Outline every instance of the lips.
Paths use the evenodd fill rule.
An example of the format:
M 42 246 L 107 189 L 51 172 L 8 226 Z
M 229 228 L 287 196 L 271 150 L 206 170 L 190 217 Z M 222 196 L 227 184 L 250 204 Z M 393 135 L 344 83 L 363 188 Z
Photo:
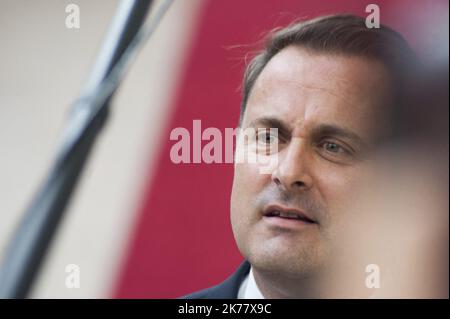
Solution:
M 263 213 L 264 217 L 271 218 L 276 218 L 289 220 L 296 221 L 301 221 L 307 223 L 318 223 L 314 219 L 302 211 L 296 208 L 291 207 L 287 207 L 280 205 L 269 205 L 264 209 Z

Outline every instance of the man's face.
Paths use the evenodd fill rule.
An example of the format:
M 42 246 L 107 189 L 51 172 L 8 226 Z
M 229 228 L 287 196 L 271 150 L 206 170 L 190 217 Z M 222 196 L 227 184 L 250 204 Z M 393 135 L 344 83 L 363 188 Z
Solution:
M 234 235 L 241 253 L 257 270 L 284 274 L 290 277 L 306 276 L 321 268 L 330 252 L 336 226 L 350 221 L 348 209 L 356 199 L 357 191 L 370 167 L 368 156 L 382 125 L 384 112 L 380 110 L 391 102 L 390 77 L 381 63 L 364 58 L 314 52 L 290 45 L 272 58 L 260 74 L 252 90 L 242 122 L 242 129 L 253 127 L 257 129 L 278 128 L 278 150 L 265 155 L 278 158 L 267 174 L 261 174 L 260 163 L 236 163 L 231 202 L 231 219 Z M 265 148 L 264 143 L 271 143 L 275 140 L 259 134 L 254 149 Z

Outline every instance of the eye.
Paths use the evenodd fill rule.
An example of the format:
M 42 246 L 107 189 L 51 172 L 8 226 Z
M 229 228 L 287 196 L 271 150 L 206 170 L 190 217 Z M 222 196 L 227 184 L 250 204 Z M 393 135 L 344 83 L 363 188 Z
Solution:
M 353 147 L 342 141 L 334 139 L 327 138 L 317 144 L 317 150 L 322 157 L 332 162 L 344 164 L 347 163 L 351 163 L 354 161 L 359 159 L 359 154 L 355 151 Z
M 257 132 L 257 140 L 259 144 L 264 145 L 272 145 L 276 143 L 278 143 L 278 138 L 277 134 L 275 134 L 269 129 L 258 129 Z
M 335 153 L 345 152 L 345 150 L 339 145 L 335 143 L 331 142 L 324 142 L 323 145 L 326 151 L 330 152 Z
M 349 158 L 355 155 L 353 151 L 352 148 L 349 147 L 338 142 L 330 140 L 324 140 L 324 141 L 318 144 L 319 150 L 326 158 L 327 156 L 335 159 L 342 158 L 340 159 Z

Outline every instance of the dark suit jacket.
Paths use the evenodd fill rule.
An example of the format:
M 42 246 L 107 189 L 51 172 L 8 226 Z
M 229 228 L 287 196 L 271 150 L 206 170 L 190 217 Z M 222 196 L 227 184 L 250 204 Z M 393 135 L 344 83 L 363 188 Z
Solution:
M 249 273 L 250 269 L 250 263 L 244 261 L 239 267 L 234 274 L 221 283 L 215 286 L 181 297 L 183 299 L 237 299 L 238 291 L 242 282 L 246 277 Z

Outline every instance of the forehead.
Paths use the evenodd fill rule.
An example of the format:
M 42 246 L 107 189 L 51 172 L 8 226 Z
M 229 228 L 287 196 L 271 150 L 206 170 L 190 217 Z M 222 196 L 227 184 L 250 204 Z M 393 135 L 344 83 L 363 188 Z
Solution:
M 278 118 L 294 130 L 305 131 L 310 127 L 324 123 L 335 124 L 353 131 L 368 139 L 383 118 L 383 106 L 389 105 L 392 94 L 390 90 L 391 84 L 388 72 L 381 63 L 362 57 L 353 57 L 327 53 L 318 53 L 302 48 L 291 46 L 284 49 L 272 58 L 263 70 L 256 81 L 248 101 L 243 123 L 244 126 L 256 118 L 261 116 Z

